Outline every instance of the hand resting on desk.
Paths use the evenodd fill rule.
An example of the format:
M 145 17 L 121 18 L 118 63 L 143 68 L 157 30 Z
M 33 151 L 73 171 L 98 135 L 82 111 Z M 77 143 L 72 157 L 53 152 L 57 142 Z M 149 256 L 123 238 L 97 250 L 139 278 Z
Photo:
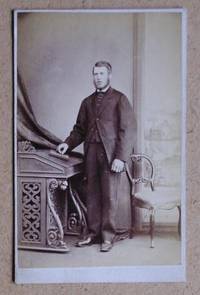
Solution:
M 68 144 L 66 143 L 62 143 L 58 145 L 56 151 L 61 154 L 63 154 L 61 155 L 65 154 L 68 148 Z

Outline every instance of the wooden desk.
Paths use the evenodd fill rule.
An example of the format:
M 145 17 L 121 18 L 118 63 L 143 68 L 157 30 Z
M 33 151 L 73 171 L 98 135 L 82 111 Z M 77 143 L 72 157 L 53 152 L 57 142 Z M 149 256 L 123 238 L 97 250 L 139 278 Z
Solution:
M 19 248 L 61 252 L 65 252 L 70 251 L 63 239 L 64 235 L 63 225 L 62 223 L 57 204 L 59 200 L 59 196 L 63 194 L 63 192 L 67 191 L 71 177 L 81 173 L 83 168 L 83 160 L 80 158 L 71 156 L 68 160 L 65 160 L 54 157 L 49 154 L 50 150 L 32 150 L 34 151 L 22 152 L 17 152 L 17 203 L 18 237 L 18 244 Z M 64 203 L 66 207 L 66 193 Z

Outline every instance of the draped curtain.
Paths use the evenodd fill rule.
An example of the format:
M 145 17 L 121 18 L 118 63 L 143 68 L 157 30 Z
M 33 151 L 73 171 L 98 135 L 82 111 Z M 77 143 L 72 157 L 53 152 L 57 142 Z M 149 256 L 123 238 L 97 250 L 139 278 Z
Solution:
M 17 100 L 17 133 L 18 141 L 30 141 L 35 147 L 55 149 L 58 144 L 61 143 L 61 139 L 57 138 L 56 136 L 46 129 L 41 126 L 37 121 L 33 112 L 29 98 L 24 84 L 19 72 L 18 71 L 17 81 L 18 79 Z

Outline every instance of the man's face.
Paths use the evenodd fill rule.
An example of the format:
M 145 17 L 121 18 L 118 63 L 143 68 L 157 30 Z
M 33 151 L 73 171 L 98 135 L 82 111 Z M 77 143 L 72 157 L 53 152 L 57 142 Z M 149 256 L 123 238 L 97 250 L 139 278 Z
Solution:
M 109 70 L 105 67 L 103 66 L 101 67 L 94 67 L 93 76 L 93 78 L 94 84 L 96 88 L 102 90 L 100 89 L 104 89 L 110 84 L 110 80 L 111 74 L 107 71 Z

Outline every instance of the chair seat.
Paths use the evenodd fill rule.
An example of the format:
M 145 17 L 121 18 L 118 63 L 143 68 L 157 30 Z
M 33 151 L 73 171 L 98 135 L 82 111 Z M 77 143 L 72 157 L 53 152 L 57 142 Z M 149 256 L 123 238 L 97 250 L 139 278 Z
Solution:
M 161 192 L 157 191 L 149 192 L 151 191 L 145 192 L 146 191 L 142 192 L 135 193 L 135 197 L 134 201 L 135 205 L 141 208 L 159 210 L 157 209 L 164 210 L 170 210 L 179 206 L 180 206 L 180 198 L 176 195 L 168 193 L 160 191 Z

